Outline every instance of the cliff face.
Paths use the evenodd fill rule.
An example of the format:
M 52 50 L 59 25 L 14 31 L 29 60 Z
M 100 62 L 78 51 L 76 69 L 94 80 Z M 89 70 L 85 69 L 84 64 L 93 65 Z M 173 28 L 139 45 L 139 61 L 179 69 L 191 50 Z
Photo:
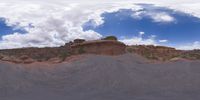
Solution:
M 84 53 L 91 54 L 109 55 L 117 55 L 124 54 L 125 52 L 126 45 L 122 43 L 117 41 L 107 40 L 99 40 L 95 41 L 91 41 L 85 42 L 78 44 L 77 44 L 71 46 L 72 50 L 73 53 L 76 54 L 80 54 Z
M 90 41 L 86 41 L 81 39 L 77 39 L 73 41 L 75 42 L 70 42 L 65 44 L 64 46 L 59 47 L 55 47 L 49 48 L 51 47 L 45 48 L 28 48 L 14 49 L 4 50 L 0 50 L 0 60 L 13 62 L 18 63 L 27 63 L 48 61 L 53 62 L 60 62 L 64 61 L 67 57 L 74 55 L 85 54 L 89 54 L 108 55 L 117 55 L 124 54 L 125 52 L 126 45 L 120 42 L 111 40 L 102 40 Z
M 77 39 L 72 42 L 67 43 L 63 46 L 59 47 L 55 47 L 49 48 L 51 47 L 45 48 L 24 48 L 16 49 L 4 50 L 0 50 L 0 60 L 5 61 L 7 61 L 17 63 L 27 63 L 25 64 L 36 62 L 48 62 L 59 63 L 67 60 L 71 58 L 71 56 L 75 55 L 86 54 L 109 55 L 113 56 L 114 55 L 120 55 L 126 53 L 132 53 L 140 55 L 148 59 L 152 60 L 165 61 L 181 59 L 196 60 L 200 60 L 200 50 L 195 50 L 187 51 L 177 50 L 174 48 L 167 47 L 161 46 L 143 45 L 127 46 L 124 44 L 118 41 L 114 40 L 104 40 L 86 41 L 81 39 Z
M 183 54 L 181 53 L 184 51 L 177 50 L 174 48 L 161 46 L 157 46 L 147 45 L 148 46 L 142 45 L 137 45 L 139 46 L 135 45 L 137 46 L 130 46 L 126 48 L 127 52 L 134 53 L 141 55 L 149 59 L 157 60 L 166 61 L 164 60 L 169 60 L 173 58 L 178 57 Z
M 193 50 L 189 51 L 184 51 L 181 56 L 183 58 L 189 59 L 192 60 L 200 60 L 200 50 Z
M 33 61 L 32 62 L 36 61 L 43 62 L 41 61 L 46 61 L 52 58 L 59 57 L 65 52 L 67 52 L 66 48 L 60 47 L 57 47 L 53 48 L 21 48 L 17 49 L 1 50 L 0 52 L 1 60 L 5 61 L 9 61 L 19 63 L 23 62 L 29 59 L 29 61 Z

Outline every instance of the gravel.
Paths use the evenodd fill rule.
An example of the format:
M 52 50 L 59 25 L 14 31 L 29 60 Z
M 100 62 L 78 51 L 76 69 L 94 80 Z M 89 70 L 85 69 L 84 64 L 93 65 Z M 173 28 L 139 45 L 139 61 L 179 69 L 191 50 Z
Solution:
M 65 62 L 58 64 L 37 63 L 25 65 L 23 64 L 15 64 L 4 62 L 0 62 L 0 100 L 196 100 L 200 99 L 200 61 L 181 61 L 161 63 L 151 63 L 147 60 L 139 56 L 131 54 L 126 54 L 119 56 L 113 56 L 87 55 L 76 61 L 69 63 Z

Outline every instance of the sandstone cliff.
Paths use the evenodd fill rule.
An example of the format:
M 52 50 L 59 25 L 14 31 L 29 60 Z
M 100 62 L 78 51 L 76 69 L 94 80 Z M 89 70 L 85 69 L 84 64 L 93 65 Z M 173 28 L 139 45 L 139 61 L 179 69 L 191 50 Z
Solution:
M 177 50 L 175 48 L 160 46 L 146 45 L 142 45 L 126 46 L 125 44 L 118 41 L 115 38 L 111 37 L 111 38 L 99 40 L 90 41 L 86 41 L 82 39 L 77 39 L 72 42 L 67 43 L 63 46 L 59 47 L 55 47 L 49 48 L 51 47 L 43 48 L 24 48 L 14 49 L 4 50 L 0 50 L 0 60 L 5 61 L 7 61 L 17 63 L 23 63 L 27 64 L 35 62 L 46 62 L 59 63 L 64 61 L 69 60 L 74 57 L 70 56 L 75 56 L 83 54 L 87 54 L 106 55 L 111 55 L 109 56 L 120 55 L 126 53 L 132 53 L 140 55 L 148 59 L 158 61 L 167 61 L 184 59 L 189 60 L 200 60 L 200 50 L 193 50 L 189 51 Z
M 129 46 L 126 48 L 127 52 L 134 53 L 141 55 L 149 59 L 155 60 L 166 61 L 176 57 L 178 57 L 183 54 L 181 53 L 184 52 L 180 50 L 176 50 L 175 48 L 160 46 L 146 45 L 137 45 L 133 46 Z
M 117 55 L 124 54 L 125 52 L 126 45 L 120 42 L 111 40 L 98 40 L 94 41 L 89 41 L 78 44 L 75 44 L 71 46 L 72 50 L 73 53 L 76 54 L 80 54 L 84 53 L 91 54 L 109 55 Z
M 59 47 L 35 48 L 24 48 L 14 49 L 0 50 L 0 60 L 5 61 L 7 61 L 17 63 L 25 63 L 42 62 L 46 61 L 55 62 L 60 62 L 64 61 L 67 57 L 69 57 L 73 55 L 88 54 L 109 55 L 117 55 L 124 54 L 125 52 L 126 45 L 122 43 L 115 40 L 102 40 L 90 41 L 86 41 L 81 39 L 77 39 L 72 42 L 67 43 L 63 46 Z

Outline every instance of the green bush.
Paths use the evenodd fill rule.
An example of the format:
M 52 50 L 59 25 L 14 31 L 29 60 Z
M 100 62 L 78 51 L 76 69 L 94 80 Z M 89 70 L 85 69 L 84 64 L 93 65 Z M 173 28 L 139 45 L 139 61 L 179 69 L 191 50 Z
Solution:
M 135 52 L 134 51 L 134 49 L 130 47 L 127 47 L 126 50 L 126 52 L 131 53 Z
M 70 52 L 61 52 L 60 57 L 62 60 L 63 61 L 72 54 L 68 53 Z
M 85 51 L 83 47 L 80 47 L 78 51 L 79 54 L 81 54 L 85 53 Z
M 113 36 L 108 36 L 103 39 L 104 40 L 113 40 L 117 41 L 118 40 L 117 37 Z

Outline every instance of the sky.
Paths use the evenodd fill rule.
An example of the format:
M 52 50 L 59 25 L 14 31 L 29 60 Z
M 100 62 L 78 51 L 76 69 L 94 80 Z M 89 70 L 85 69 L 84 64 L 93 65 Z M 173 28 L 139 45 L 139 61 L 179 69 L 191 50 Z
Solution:
M 71 41 L 78 38 L 89 40 L 93 40 L 102 38 L 106 36 L 113 35 L 118 37 L 119 41 L 123 42 L 128 45 L 138 45 L 142 44 L 147 45 L 159 45 L 170 46 L 179 49 L 189 50 L 194 49 L 200 49 L 200 0 L 188 1 L 190 0 L 144 0 L 140 1 L 136 0 L 124 0 L 122 3 L 121 0 L 100 0 L 96 0 L 92 2 L 88 0 L 75 0 L 71 1 L 63 0 L 58 1 L 52 0 L 45 0 L 41 1 L 37 0 L 0 0 L 0 49 L 18 48 L 25 47 L 53 47 L 63 45 L 67 42 Z

